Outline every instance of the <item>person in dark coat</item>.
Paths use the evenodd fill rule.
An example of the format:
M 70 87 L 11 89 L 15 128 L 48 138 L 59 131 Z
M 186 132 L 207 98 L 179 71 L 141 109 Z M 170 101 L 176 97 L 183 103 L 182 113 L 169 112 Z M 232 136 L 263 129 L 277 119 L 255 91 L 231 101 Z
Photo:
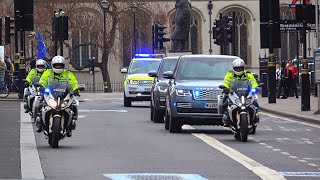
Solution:
M 280 98 L 281 92 L 283 88 L 283 94 L 284 94 L 283 96 L 287 95 L 286 94 L 287 88 L 287 84 L 286 80 L 287 82 L 286 69 L 286 63 L 284 62 L 281 63 L 281 68 L 282 68 L 279 72 L 280 74 L 278 86 L 278 93 L 277 98 Z
M 34 55 L 33 58 L 34 58 L 30 63 L 30 69 L 35 69 L 36 67 L 36 63 L 38 59 L 37 55 Z
M 189 1 L 187 0 L 176 0 L 175 9 L 176 7 L 175 27 L 175 28 L 171 36 L 171 39 L 173 42 L 172 50 L 174 51 L 185 50 L 185 44 L 188 39 L 189 39 L 189 35 L 191 16 L 191 5 Z

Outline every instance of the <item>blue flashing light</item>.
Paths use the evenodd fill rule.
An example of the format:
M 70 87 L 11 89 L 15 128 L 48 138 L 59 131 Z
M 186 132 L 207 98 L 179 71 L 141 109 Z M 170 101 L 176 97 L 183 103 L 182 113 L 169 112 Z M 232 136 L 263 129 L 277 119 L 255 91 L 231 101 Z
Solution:
M 145 58 L 152 57 L 152 54 L 135 54 L 135 57 L 138 58 Z
M 174 101 L 173 106 L 176 106 L 176 102 L 175 103 Z
M 45 88 L 45 93 L 49 93 L 50 91 L 50 89 L 49 88 Z
M 256 93 L 257 91 L 257 89 L 256 88 L 252 88 L 251 91 L 252 93 Z
M 194 91 L 194 94 L 196 98 L 199 97 L 200 93 L 199 91 Z

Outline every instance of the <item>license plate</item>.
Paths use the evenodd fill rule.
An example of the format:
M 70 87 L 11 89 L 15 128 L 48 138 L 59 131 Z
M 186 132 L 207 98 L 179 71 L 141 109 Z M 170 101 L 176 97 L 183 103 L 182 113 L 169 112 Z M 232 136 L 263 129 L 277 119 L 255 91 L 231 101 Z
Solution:
M 217 108 L 217 103 L 206 103 L 205 106 L 205 108 Z
M 151 90 L 151 88 L 145 88 L 146 93 L 147 92 L 150 92 Z

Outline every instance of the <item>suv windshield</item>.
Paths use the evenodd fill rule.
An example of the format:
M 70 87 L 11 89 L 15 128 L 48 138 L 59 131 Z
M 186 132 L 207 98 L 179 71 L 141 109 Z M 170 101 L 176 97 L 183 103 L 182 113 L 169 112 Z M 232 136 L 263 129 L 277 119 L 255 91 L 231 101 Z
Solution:
M 163 61 L 159 71 L 158 74 L 159 79 L 164 79 L 163 77 L 163 73 L 167 71 L 171 71 L 173 72 L 176 65 L 178 59 L 172 59 L 168 60 L 165 60 Z
M 129 69 L 128 74 L 146 74 L 150 71 L 153 70 L 157 71 L 159 67 L 161 61 L 159 60 L 132 60 Z
M 206 58 L 198 57 L 194 57 L 190 58 L 182 58 L 179 63 L 178 68 L 176 72 L 176 79 L 179 80 L 223 80 L 226 73 L 230 70 L 232 70 L 232 63 L 234 59 L 235 58 L 213 57 L 209 57 L 211 58 L 205 57 Z

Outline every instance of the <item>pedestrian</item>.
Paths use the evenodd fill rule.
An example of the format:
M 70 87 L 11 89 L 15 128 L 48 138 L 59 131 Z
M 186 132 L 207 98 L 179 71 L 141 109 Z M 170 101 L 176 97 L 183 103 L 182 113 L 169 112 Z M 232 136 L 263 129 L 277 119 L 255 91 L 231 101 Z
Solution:
M 2 59 L 0 56 L 0 92 L 4 90 L 5 85 L 4 81 L 5 82 L 4 80 L 5 72 L 7 69 L 6 64 Z
M 292 60 L 288 60 L 288 66 L 286 68 L 287 84 L 287 88 L 286 93 L 284 97 L 281 98 L 283 99 L 288 98 L 288 97 L 290 93 L 291 89 L 293 89 L 297 99 L 298 98 L 299 98 L 297 89 L 296 85 L 299 74 L 298 73 L 298 69 L 297 67 L 293 65 Z
M 33 59 L 30 63 L 30 69 L 35 69 L 36 67 L 36 63 L 38 59 L 37 55 L 35 55 L 34 54 Z
M 287 88 L 287 83 L 286 68 L 286 62 L 282 62 L 281 64 L 281 68 L 283 68 L 279 70 L 279 76 L 278 89 L 278 93 L 277 98 L 280 98 L 281 92 L 283 88 L 283 96 L 287 95 L 286 94 Z
M 12 73 L 14 70 L 13 64 L 9 57 L 9 56 L 6 55 L 4 61 L 6 64 L 8 73 Z

